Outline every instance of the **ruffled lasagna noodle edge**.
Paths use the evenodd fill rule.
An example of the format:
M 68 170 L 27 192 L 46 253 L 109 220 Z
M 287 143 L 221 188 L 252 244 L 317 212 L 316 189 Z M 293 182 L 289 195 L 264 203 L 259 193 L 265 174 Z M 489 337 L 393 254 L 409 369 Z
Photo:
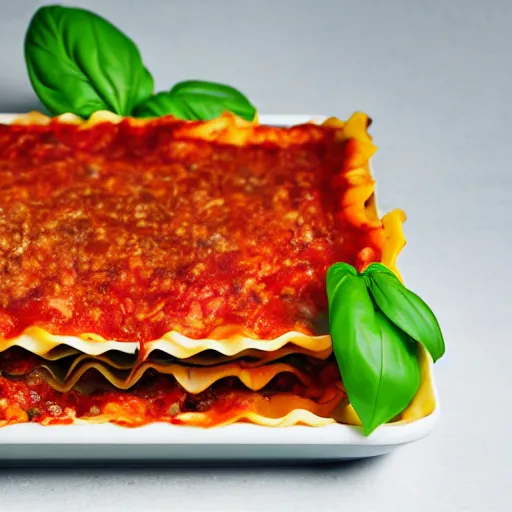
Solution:
M 406 243 L 402 226 L 406 219 L 405 213 L 398 208 L 379 218 L 374 192 L 375 184 L 371 173 L 369 161 L 376 149 L 367 130 L 371 121 L 365 114 L 357 112 L 346 123 L 334 117 L 327 119 L 323 124 L 337 129 L 340 142 L 351 138 L 360 151 L 356 156 L 356 162 L 347 174 L 351 186 L 343 200 L 343 206 L 353 224 L 381 228 L 383 233 L 381 262 L 390 268 L 402 280 L 396 266 L 397 257 Z M 145 353 L 158 349 L 180 359 L 190 357 L 206 350 L 216 350 L 227 357 L 252 348 L 266 352 L 275 351 L 290 343 L 309 351 L 324 351 L 331 347 L 330 336 L 311 336 L 296 332 L 289 332 L 273 340 L 261 340 L 236 334 L 223 339 L 209 339 L 195 340 L 173 331 L 146 345 Z M 43 356 L 58 345 L 65 344 L 87 354 L 98 355 L 111 350 L 120 350 L 126 353 L 135 353 L 140 344 L 104 340 L 101 336 L 86 333 L 78 337 L 53 335 L 43 329 L 33 327 L 21 336 L 10 340 L 0 340 L 0 352 L 14 346 L 19 346 Z M 268 135 L 276 132 L 271 130 L 256 135 L 257 123 L 245 121 L 229 113 L 211 121 L 184 123 L 178 135 L 239 145 L 266 140 L 285 145 L 287 141 Z M 334 419 L 321 417 L 306 409 L 295 409 L 278 418 L 272 418 L 253 412 L 244 412 L 227 418 L 223 424 L 246 421 L 259 425 L 276 427 L 297 425 L 320 426 L 338 421 L 350 425 L 362 425 L 351 404 L 340 404 Z M 420 386 L 414 398 L 397 420 L 387 425 L 396 426 L 416 421 L 431 414 L 436 406 L 431 373 L 431 359 L 420 344 L 419 351 L 421 378 Z M 72 114 L 64 114 L 53 119 L 38 112 L 33 112 L 17 117 L 11 124 L 24 125 L 46 125 L 57 122 L 79 125 L 85 130 L 103 122 L 117 123 L 124 120 L 135 126 L 141 126 L 155 120 L 151 118 L 139 119 L 125 118 L 109 112 L 98 111 L 86 121 Z M 200 424 L 205 427 L 209 418 L 189 415 L 201 415 L 206 413 L 187 413 L 182 422 L 189 425 Z M 113 415 L 94 419 L 73 419 L 73 423 L 104 423 L 119 417 L 117 411 Z M 290 137 L 287 142 L 304 142 Z M 16 422 L 14 418 L 5 423 Z
M 101 361 L 93 360 L 81 361 L 77 359 L 66 373 L 57 372 L 48 365 L 41 365 L 38 370 L 43 370 L 45 375 L 45 381 L 55 390 L 63 393 L 68 392 L 77 385 L 85 374 L 93 370 L 100 374 L 117 389 L 125 391 L 137 384 L 147 371 L 151 369 L 162 375 L 172 375 L 183 389 L 191 394 L 198 394 L 206 390 L 219 380 L 228 377 L 235 377 L 249 389 L 253 391 L 260 391 L 273 379 L 282 373 L 294 374 L 303 385 L 313 388 L 315 384 L 314 380 L 306 373 L 290 364 L 278 362 L 257 367 L 245 367 L 237 362 L 228 363 L 215 367 L 189 367 L 178 364 L 164 364 L 145 362 L 129 371 L 125 371 L 126 375 L 121 375 L 121 371 L 108 365 Z

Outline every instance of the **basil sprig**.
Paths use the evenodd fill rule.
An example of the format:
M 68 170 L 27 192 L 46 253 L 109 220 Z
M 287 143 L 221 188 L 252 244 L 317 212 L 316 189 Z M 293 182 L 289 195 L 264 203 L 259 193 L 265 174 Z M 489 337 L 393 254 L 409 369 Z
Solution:
M 154 94 L 154 85 L 152 76 L 144 66 L 139 50 L 132 40 L 104 18 L 84 9 L 52 5 L 39 8 L 30 22 L 25 39 L 25 56 L 29 77 L 34 90 L 43 105 L 53 114 L 57 115 L 69 112 L 84 118 L 99 110 L 107 110 L 123 116 L 150 117 L 168 115 L 189 120 L 204 120 L 216 118 L 227 110 L 250 121 L 255 119 L 256 109 L 242 93 L 234 88 L 220 83 L 194 80 L 177 83 L 170 91 Z
M 242 93 L 232 87 L 220 83 L 194 80 L 177 83 L 169 92 L 161 92 L 151 97 L 136 109 L 135 114 L 140 117 L 151 117 L 171 114 L 180 118 L 192 120 L 204 120 L 213 119 L 225 112 L 229 111 L 244 119 L 252 121 L 256 113 L 256 109 Z
M 418 390 L 420 383 L 420 370 L 417 352 L 419 342 L 425 347 L 435 361 L 444 354 L 445 346 L 439 325 L 433 313 L 423 300 L 405 287 L 391 271 L 381 264 L 372 264 L 363 273 L 358 273 L 354 267 L 345 263 L 337 263 L 330 267 L 327 273 L 327 292 L 329 303 L 329 324 L 335 355 L 349 400 L 361 421 L 365 435 L 369 435 L 380 425 L 392 420 L 406 408 Z
M 102 17 L 86 10 L 55 5 L 42 7 L 34 14 L 27 31 L 25 41 L 25 58 L 31 83 L 39 99 L 50 112 L 57 115 L 69 112 L 87 118 L 97 110 L 108 110 L 123 116 L 131 114 L 136 105 L 150 97 L 153 92 L 153 78 L 143 64 L 139 51 L 133 41 Z

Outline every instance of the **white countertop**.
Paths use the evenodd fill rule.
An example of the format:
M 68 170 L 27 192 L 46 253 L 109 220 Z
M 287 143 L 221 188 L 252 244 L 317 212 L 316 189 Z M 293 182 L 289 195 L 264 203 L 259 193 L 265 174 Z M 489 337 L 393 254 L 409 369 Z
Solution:
M 259 510 L 398 512 L 464 511 L 503 512 L 512 505 L 512 456 L 509 370 L 512 359 L 511 325 L 512 194 L 512 145 L 510 138 L 512 75 L 512 2 L 495 0 L 395 1 L 209 0 L 137 1 L 130 7 L 119 0 L 86 0 L 71 3 L 90 8 L 106 16 L 137 41 L 160 90 L 177 81 L 193 77 L 227 82 L 246 92 L 262 112 L 288 114 L 309 112 L 347 117 L 355 110 L 364 110 L 374 118 L 372 133 L 379 150 L 374 160 L 381 213 L 400 206 L 407 212 L 406 235 L 409 242 L 400 259 L 400 268 L 409 286 L 423 296 L 436 312 L 447 340 L 447 355 L 435 366 L 443 416 L 433 435 L 383 458 L 328 467 L 264 468 L 131 468 L 0 469 L 0 509 L 5 510 L 124 510 Z M 1 51 L 0 112 L 16 112 L 39 108 L 26 77 L 21 42 L 30 17 L 41 1 L 0 1 L 0 41 Z

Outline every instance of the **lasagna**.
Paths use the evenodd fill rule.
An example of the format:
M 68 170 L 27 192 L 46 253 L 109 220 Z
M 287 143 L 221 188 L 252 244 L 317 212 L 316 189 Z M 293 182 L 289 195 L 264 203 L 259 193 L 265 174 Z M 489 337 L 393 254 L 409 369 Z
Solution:
M 344 261 L 361 270 L 376 260 L 394 269 L 396 257 L 404 244 L 401 224 L 405 216 L 398 209 L 379 219 L 375 207 L 369 160 L 376 149 L 367 130 L 371 120 L 358 112 L 346 122 L 333 119 L 286 128 L 257 125 L 227 114 L 211 121 L 190 122 L 168 117 L 140 120 L 99 112 L 86 122 L 68 114 L 54 119 L 32 113 L 9 125 L 0 125 L 0 426 L 32 421 L 43 425 L 111 422 L 131 428 L 155 422 L 205 427 L 247 422 L 270 426 L 305 425 L 317 426 L 338 422 L 355 422 L 332 351 L 327 321 L 326 271 L 334 262 Z M 406 419 L 417 405 L 414 401 L 397 421 Z

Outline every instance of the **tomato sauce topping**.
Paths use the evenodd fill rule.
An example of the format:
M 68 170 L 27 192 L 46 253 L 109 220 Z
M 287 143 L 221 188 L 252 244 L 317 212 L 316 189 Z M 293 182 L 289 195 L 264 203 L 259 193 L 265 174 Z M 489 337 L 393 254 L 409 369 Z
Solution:
M 120 124 L 103 123 L 87 130 L 57 122 L 46 126 L 0 126 L 0 338 L 14 338 L 31 326 L 39 326 L 54 334 L 71 335 L 94 333 L 113 340 L 146 342 L 173 330 L 195 339 L 205 338 L 221 326 L 234 325 L 261 339 L 271 339 L 291 330 L 314 334 L 316 318 L 327 309 L 325 278 L 327 267 L 339 260 L 358 265 L 358 254 L 372 245 L 366 231 L 353 228 L 343 216 L 339 204 L 343 191 L 333 179 L 342 172 L 346 148 L 334 139 L 333 130 L 310 125 L 294 129 L 322 133 L 307 142 L 282 148 L 270 142 L 238 146 L 172 136 L 178 123 L 155 122 L 136 127 L 124 121 Z

